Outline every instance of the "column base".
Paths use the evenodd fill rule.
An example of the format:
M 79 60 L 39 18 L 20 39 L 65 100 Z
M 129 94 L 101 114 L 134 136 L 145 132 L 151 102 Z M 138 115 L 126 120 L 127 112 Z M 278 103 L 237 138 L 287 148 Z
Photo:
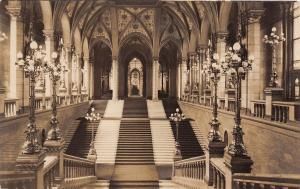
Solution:
M 232 174 L 237 173 L 250 173 L 251 171 L 251 167 L 253 164 L 253 162 L 249 156 L 233 156 L 227 152 L 226 152 L 224 156 L 225 161 L 225 165 L 231 170 Z
M 41 153 L 31 154 L 22 154 L 24 153 L 19 154 L 19 155 L 16 160 L 16 171 L 37 171 L 39 167 L 43 165 L 44 163 L 45 152 L 42 151 Z

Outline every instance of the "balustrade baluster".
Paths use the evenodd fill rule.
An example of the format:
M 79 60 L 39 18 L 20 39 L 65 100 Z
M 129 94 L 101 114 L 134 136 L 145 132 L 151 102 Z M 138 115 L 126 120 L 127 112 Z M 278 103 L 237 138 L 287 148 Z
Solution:
M 284 108 L 281 106 L 279 106 L 279 115 L 280 119 L 279 117 L 280 122 L 283 122 L 283 113 L 284 109 L 283 111 Z

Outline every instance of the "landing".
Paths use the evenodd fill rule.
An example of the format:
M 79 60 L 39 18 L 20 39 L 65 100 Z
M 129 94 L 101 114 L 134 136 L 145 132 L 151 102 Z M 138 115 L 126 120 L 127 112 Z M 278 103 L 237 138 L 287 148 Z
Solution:
M 155 165 L 116 165 L 112 179 L 112 180 L 117 181 L 157 181 L 158 179 L 158 177 Z

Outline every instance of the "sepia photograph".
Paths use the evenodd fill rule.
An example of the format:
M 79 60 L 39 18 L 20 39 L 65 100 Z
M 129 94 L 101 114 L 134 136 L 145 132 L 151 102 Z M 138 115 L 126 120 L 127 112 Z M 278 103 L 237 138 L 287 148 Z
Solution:
M 300 189 L 300 1 L 276 0 L 239 1 L 233 0 L 0 0 L 0 189 Z

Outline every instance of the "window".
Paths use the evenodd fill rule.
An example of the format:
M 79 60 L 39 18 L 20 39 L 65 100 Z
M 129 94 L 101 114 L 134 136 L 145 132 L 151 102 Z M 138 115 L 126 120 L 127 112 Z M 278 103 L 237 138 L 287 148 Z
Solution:
M 300 69 L 300 2 L 296 2 L 294 3 L 293 12 L 293 66 L 294 70 L 299 69 Z

